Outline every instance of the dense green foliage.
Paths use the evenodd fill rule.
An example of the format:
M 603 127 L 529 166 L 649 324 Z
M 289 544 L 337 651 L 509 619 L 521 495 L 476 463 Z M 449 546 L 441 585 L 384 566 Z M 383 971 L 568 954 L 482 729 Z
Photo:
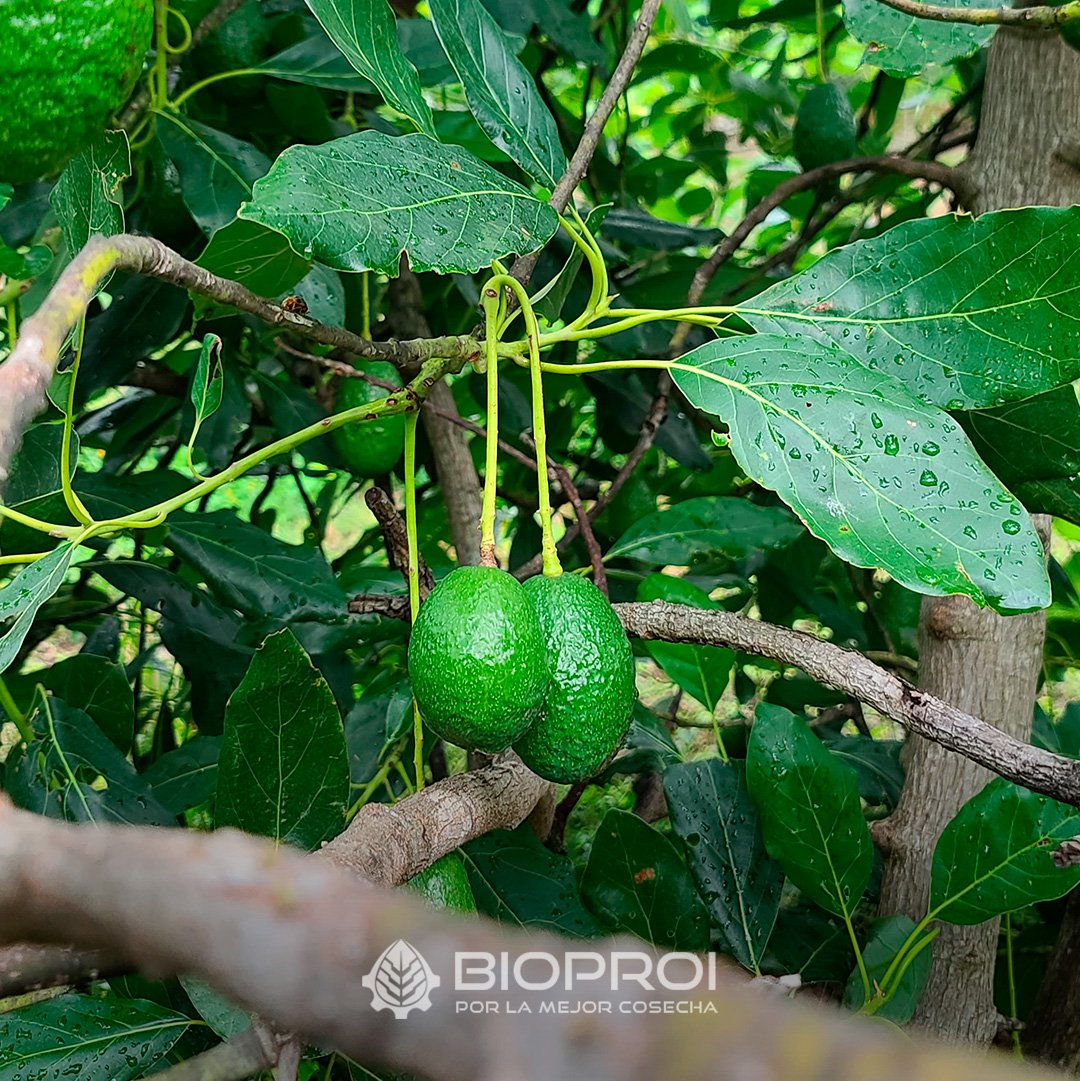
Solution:
M 0 789 L 18 805 L 61 819 L 199 829 L 230 825 L 310 850 L 337 834 L 367 802 L 394 802 L 466 765 L 456 746 L 494 753 L 513 745 L 545 776 L 576 784 L 546 847 L 527 826 L 477 838 L 420 877 L 448 903 L 509 923 L 586 936 L 626 931 L 666 949 L 719 951 L 754 973 L 798 974 L 854 1009 L 906 1022 L 926 982 L 936 926 L 1012 914 L 995 992 L 1001 1013 L 1027 1017 L 1075 870 L 1054 865 L 1053 846 L 1080 832 L 1075 809 L 997 779 L 963 808 L 936 847 L 930 918 L 878 917 L 879 859 L 867 824 L 895 809 L 904 779 L 899 727 L 790 665 L 716 645 L 627 640 L 609 602 L 590 581 L 598 554 L 577 531 L 574 502 L 606 499 L 627 461 L 638 465 L 592 525 L 613 602 L 658 601 L 750 616 L 861 651 L 908 678 L 917 673 L 919 597 L 955 593 L 1005 613 L 1046 608 L 1049 631 L 1032 741 L 1063 756 L 1080 756 L 1080 208 L 1029 207 L 969 218 L 936 180 L 864 170 L 782 199 L 706 284 L 674 365 L 664 359 L 698 267 L 749 211 L 807 166 L 886 152 L 941 166 L 962 160 L 980 118 L 988 28 L 915 20 L 875 1 L 667 0 L 576 196 L 580 220 L 547 203 L 629 38 L 640 5 L 619 0 L 429 0 L 428 4 L 315 0 L 250 0 L 188 50 L 181 16 L 196 28 L 216 4 L 178 2 L 149 53 L 103 79 L 100 60 L 50 51 L 13 10 L 38 4 L 0 0 L 6 75 L 0 82 L 0 359 L 78 250 L 94 234 L 143 233 L 264 298 L 300 297 L 310 319 L 383 340 L 486 334 L 498 362 L 499 459 L 487 479 L 483 430 L 492 426 L 483 348 L 443 369 L 465 457 L 492 486 L 496 568 L 463 567 L 446 496 L 472 474 L 440 475 L 428 410 L 407 451 L 406 396 L 340 372 L 343 356 L 282 317 L 272 325 L 164 281 L 124 272 L 104 280 L 5 481 L 0 516 Z M 0 1081 L 25 1075 L 136 1078 L 206 1048 L 231 1008 L 194 983 L 128 978 L 0 1013 Z M 409 592 L 402 561 L 362 499 L 374 477 L 408 518 L 415 482 L 416 548 L 437 582 L 410 626 L 400 615 Z M 543 359 L 544 421 L 554 510 L 540 522 L 529 339 Z M 539 252 L 524 315 L 497 275 L 530 251 Z M 143 60 L 143 101 L 127 133 L 103 127 Z M 566 573 L 533 578 L 543 524 L 551 525 Z M 120 7 L 145 24 L 145 4 L 63 2 L 98 27 Z M 360 369 L 400 388 L 419 371 L 357 360 Z M 1030 512 L 1055 514 L 1047 570 Z M 342 1060 L 308 1048 L 326 1078 L 361 1076 Z

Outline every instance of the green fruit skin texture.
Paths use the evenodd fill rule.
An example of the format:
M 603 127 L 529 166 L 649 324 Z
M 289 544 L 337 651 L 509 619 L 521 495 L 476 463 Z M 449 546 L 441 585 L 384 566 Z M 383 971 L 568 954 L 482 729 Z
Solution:
M 440 582 L 421 607 L 410 638 L 408 665 L 413 691 L 423 719 L 438 736 L 460 746 L 493 754 L 507 748 L 539 717 L 548 680 L 542 636 L 538 620 L 521 584 L 511 575 L 495 568 L 459 567 Z
M 443 857 L 415 876 L 407 884 L 408 888 L 418 893 L 436 909 L 472 913 L 476 912 L 475 900 L 464 864 L 455 852 Z
M 857 133 L 855 117 L 846 95 L 840 87 L 827 83 L 812 88 L 805 96 L 798 109 L 794 131 L 794 153 L 805 171 L 855 156 L 857 149 Z
M 395 466 L 403 451 L 405 422 L 403 415 L 397 414 L 366 421 L 354 422 L 336 430 L 333 434 L 335 446 L 350 471 L 358 477 L 371 478 L 387 473 Z M 392 392 L 359 378 L 346 378 L 339 382 L 335 407 L 338 412 L 385 398 Z M 398 387 L 404 386 L 398 370 L 389 362 L 376 361 L 358 366 L 367 374 Z
M 536 612 L 544 637 L 551 677 L 541 718 L 513 746 L 528 767 L 545 779 L 568 784 L 592 776 L 620 745 L 629 727 L 635 696 L 635 671 L 631 647 L 620 621 L 608 601 L 591 581 L 576 575 L 564 574 L 553 577 L 537 576 L 525 582 L 524 589 Z
M 126 101 L 141 70 L 150 41 L 153 21 L 153 0 L 0 0 L 0 40 L 4 52 L 0 85 L 0 181 L 18 183 L 55 172 L 93 140 Z

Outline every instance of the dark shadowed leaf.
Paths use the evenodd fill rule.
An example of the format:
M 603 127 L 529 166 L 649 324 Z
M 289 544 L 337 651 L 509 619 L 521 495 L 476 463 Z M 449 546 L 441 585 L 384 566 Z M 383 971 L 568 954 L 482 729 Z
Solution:
M 710 911 L 713 925 L 734 957 L 749 970 L 757 972 L 777 916 L 784 876 L 779 866 L 766 855 L 758 813 L 747 792 L 742 762 L 713 759 L 679 764 L 665 770 L 664 785 L 673 827 L 686 846 L 687 860 Z
M 348 759 L 340 715 L 329 688 L 289 630 L 284 630 L 268 638 L 256 653 L 247 672 L 227 706 L 217 785 L 216 821 L 219 826 L 228 825 L 311 850 L 342 829 L 349 782 Z
M 613 809 L 606 814 L 595 835 L 581 882 L 582 896 L 601 922 L 613 930 L 626 931 L 654 944 L 661 949 L 703 951 L 709 947 L 708 916 L 685 863 L 672 843 L 655 829 L 632 813 Z
M 217 772 L 221 741 L 220 737 L 200 735 L 158 759 L 144 772 L 143 777 L 152 790 L 155 798 L 173 814 L 178 814 L 208 802 L 213 797 L 217 783 Z

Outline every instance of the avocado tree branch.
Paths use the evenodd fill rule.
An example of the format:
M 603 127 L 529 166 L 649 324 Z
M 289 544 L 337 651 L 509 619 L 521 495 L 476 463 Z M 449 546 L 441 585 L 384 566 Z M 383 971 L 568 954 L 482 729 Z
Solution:
M 910 732 L 933 741 L 1022 786 L 1080 807 L 1080 760 L 1063 757 L 1024 742 L 916 687 L 855 651 L 842 648 L 810 635 L 723 611 L 702 610 L 663 602 L 618 604 L 614 606 L 629 635 L 640 639 L 722 646 L 795 665 L 821 684 L 845 693 L 903 725 Z
M 751 988 L 744 976 L 720 964 L 714 991 L 688 993 L 646 989 L 628 980 L 602 996 L 612 1002 L 611 1013 L 555 1013 L 539 1017 L 539 1004 L 553 993 L 523 989 L 512 996 L 528 1002 L 532 1013 L 459 1011 L 469 993 L 455 989 L 455 956 L 463 951 L 505 954 L 511 969 L 523 954 L 543 950 L 560 961 L 583 944 L 546 933 L 512 931 L 485 920 L 438 913 L 422 901 L 361 881 L 330 862 L 227 829 L 210 834 L 100 824 L 75 826 L 16 809 L 3 799 L 0 803 L 0 939 L 51 943 L 61 936 L 91 949 L 123 948 L 151 978 L 193 974 L 242 1006 L 369 1066 L 422 1074 L 436 1081 L 486 1081 L 590 1076 L 591 1081 L 731 1081 L 752 1076 L 763 1081 L 806 1081 L 827 1076 L 840 1080 L 864 1077 L 870 1062 L 875 1077 L 967 1081 L 1018 1081 L 1049 1076 L 1001 1057 L 973 1055 L 897 1037 L 882 1026 L 861 1023 L 823 1007 L 794 1004 Z M 413 1011 L 406 1025 L 383 1010 L 376 1011 L 363 980 L 387 946 L 406 939 L 439 978 L 427 1009 Z M 637 940 L 589 943 L 590 954 L 610 969 L 614 950 L 647 950 Z M 691 998 L 712 1005 L 707 1016 L 671 1009 Z M 595 983 L 561 995 L 560 999 L 597 998 Z
M 14 349 L 0 367 L 0 399 L 6 406 L 0 418 L 0 492 L 24 430 L 45 405 L 47 388 L 66 338 L 89 304 L 103 280 L 115 270 L 127 270 L 153 277 L 203 295 L 318 343 L 335 346 L 363 358 L 387 360 L 401 367 L 411 367 L 436 357 L 466 361 L 479 355 L 479 344 L 468 335 L 399 342 L 372 342 L 341 328 L 327 326 L 284 309 L 230 280 L 211 274 L 153 238 L 120 233 L 112 237 L 94 236 L 67 267 L 39 309 L 23 323 Z
M 917 0 L 878 0 L 888 7 L 914 17 L 930 20 L 980 26 L 995 25 L 1018 27 L 1034 30 L 1058 30 L 1062 25 L 1080 20 L 1080 0 L 1072 0 L 1059 6 L 1049 5 L 1038 5 L 1030 7 L 961 7 L 941 6 Z

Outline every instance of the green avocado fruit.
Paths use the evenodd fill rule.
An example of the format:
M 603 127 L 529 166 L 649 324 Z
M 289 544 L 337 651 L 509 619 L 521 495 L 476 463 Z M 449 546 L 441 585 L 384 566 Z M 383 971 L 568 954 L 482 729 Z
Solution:
M 271 39 L 269 25 L 257 0 L 249 0 L 234 12 L 208 37 L 198 50 L 196 56 L 200 73 L 205 76 L 257 67 L 270 51 Z M 259 76 L 242 76 L 223 80 L 218 84 L 218 92 L 227 98 L 240 99 L 252 97 L 260 91 Z
M 475 900 L 465 867 L 460 857 L 455 852 L 443 857 L 415 876 L 407 884 L 408 888 L 418 893 L 436 909 L 472 913 L 476 912 Z
M 1060 34 L 1063 40 L 1071 47 L 1075 50 L 1080 51 L 1080 21 L 1075 20 L 1063 24 L 1060 28 Z
M 539 717 L 548 680 L 543 637 L 536 615 L 521 584 L 511 574 L 492 567 L 459 567 L 440 582 L 421 606 L 409 641 L 408 666 L 413 692 L 423 720 L 440 737 L 459 746 L 493 754 L 508 747 Z
M 537 616 L 544 638 L 551 677 L 540 718 L 514 744 L 515 751 L 532 771 L 551 781 L 570 783 L 592 777 L 619 747 L 629 727 L 635 696 L 635 669 L 630 642 L 611 604 L 589 579 L 566 573 L 552 577 L 538 576 L 527 580 L 523 589 Z
M 814 87 L 805 95 L 798 109 L 794 130 L 794 153 L 803 169 L 808 170 L 855 156 L 857 149 L 857 132 L 855 118 L 846 94 L 838 85 L 826 83 Z
M 353 474 L 359 477 L 372 478 L 387 473 L 395 466 L 404 449 L 404 415 L 396 414 L 375 419 L 353 422 L 335 430 L 333 434 L 334 443 L 343 460 Z M 364 379 L 351 377 L 342 380 L 338 385 L 335 407 L 337 412 L 361 406 L 387 397 L 391 392 Z M 366 374 L 400 388 L 403 384 L 398 370 L 389 362 L 374 361 L 358 366 Z
M 141 71 L 151 36 L 153 21 L 153 0 L 0 0 L 0 37 L 4 55 L 0 89 L 0 182 L 19 183 L 55 173 L 105 129 L 111 117 L 124 105 Z

